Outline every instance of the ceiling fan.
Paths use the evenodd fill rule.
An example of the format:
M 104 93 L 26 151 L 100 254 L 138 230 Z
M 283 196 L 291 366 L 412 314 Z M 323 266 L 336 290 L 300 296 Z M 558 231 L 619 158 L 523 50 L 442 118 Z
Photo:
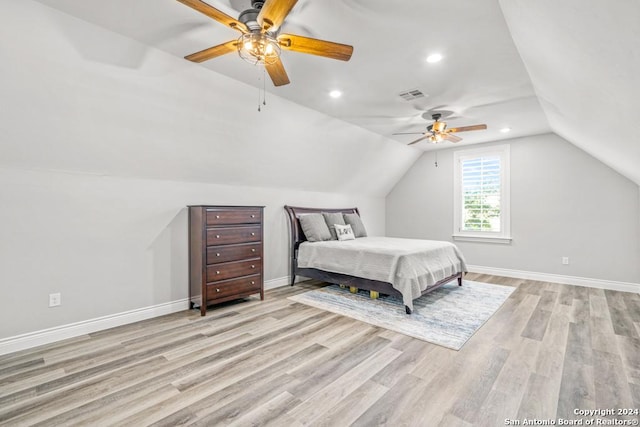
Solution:
M 431 116 L 435 123 L 428 126 L 426 132 L 395 133 L 392 135 L 417 134 L 424 134 L 421 138 L 411 142 L 407 145 L 412 145 L 425 139 L 427 139 L 434 144 L 445 140 L 456 143 L 462 140 L 462 138 L 452 134 L 454 133 L 478 130 L 483 130 L 487 129 L 486 124 L 473 125 L 447 129 L 447 125 L 446 122 L 440 121 L 441 113 L 436 113 Z
M 290 83 L 289 79 L 280 58 L 281 49 L 346 61 L 350 60 L 353 50 L 353 46 L 291 34 L 279 34 L 280 27 L 295 4 L 298 0 L 251 0 L 252 8 L 241 12 L 237 20 L 204 2 L 200 0 L 177 0 L 180 2 L 234 30 L 239 31 L 241 35 L 238 39 L 229 41 L 186 56 L 185 59 L 195 62 L 201 62 L 236 51 L 247 61 L 255 64 L 259 62 L 263 64 L 275 86 L 281 86 Z

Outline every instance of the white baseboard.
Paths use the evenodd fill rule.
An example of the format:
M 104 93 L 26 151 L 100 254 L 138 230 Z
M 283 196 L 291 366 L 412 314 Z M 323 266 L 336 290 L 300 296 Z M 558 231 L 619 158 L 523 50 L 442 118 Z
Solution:
M 636 283 L 612 281 L 606 280 L 562 275 L 524 271 L 472 265 L 467 265 L 469 272 L 515 278 L 565 284 L 627 292 L 640 293 L 640 284 Z
M 271 279 L 264 282 L 264 289 L 267 290 L 290 285 L 291 281 L 290 276 L 280 277 L 282 278 Z M 302 281 L 310 280 L 309 279 L 301 276 L 296 276 L 295 284 Z
M 160 316 L 189 309 L 191 301 L 187 298 L 175 301 L 106 316 L 47 329 L 6 338 L 0 340 L 0 355 L 6 354 L 79 336 Z M 290 276 L 265 281 L 264 290 L 290 285 Z M 309 279 L 301 277 L 296 277 L 296 283 Z M 201 297 L 195 297 L 194 302 L 199 303 Z
M 114 327 L 120 326 L 151 318 L 189 309 L 189 299 L 182 299 L 174 301 L 106 316 L 47 329 L 11 337 L 0 339 L 0 355 L 18 351 L 67 339 Z

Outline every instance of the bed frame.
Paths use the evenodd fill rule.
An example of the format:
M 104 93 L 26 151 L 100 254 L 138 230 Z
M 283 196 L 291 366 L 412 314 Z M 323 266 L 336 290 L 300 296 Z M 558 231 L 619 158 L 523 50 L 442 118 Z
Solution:
M 334 284 L 338 284 L 342 286 L 349 286 L 352 292 L 357 292 L 358 289 L 369 290 L 373 299 L 379 294 L 384 294 L 394 296 L 402 299 L 402 294 L 393 287 L 391 283 L 379 281 L 337 273 L 329 272 L 312 268 L 299 268 L 297 262 L 298 249 L 300 244 L 306 240 L 299 221 L 299 216 L 304 214 L 325 212 L 338 213 L 355 213 L 360 215 L 357 207 L 340 209 L 330 208 L 312 208 L 304 207 L 284 206 L 289 218 L 291 234 L 291 287 L 295 282 L 296 276 L 302 276 Z M 457 278 L 458 286 L 462 286 L 462 277 L 463 273 L 459 272 L 436 283 L 423 291 L 422 295 L 426 294 Z M 411 309 L 405 305 L 405 310 L 407 314 L 411 314 Z

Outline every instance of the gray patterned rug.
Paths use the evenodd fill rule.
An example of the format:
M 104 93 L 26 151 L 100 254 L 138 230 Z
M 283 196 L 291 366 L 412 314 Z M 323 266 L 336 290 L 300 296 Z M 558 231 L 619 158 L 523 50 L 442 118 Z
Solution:
M 356 294 L 350 293 L 348 288 L 344 288 L 334 285 L 292 296 L 291 300 L 362 321 L 458 351 L 464 344 L 499 308 L 515 289 L 511 287 L 464 280 L 462 288 L 454 281 L 414 301 L 414 312 L 410 315 L 405 314 L 404 305 L 400 299 L 381 295 L 379 299 L 370 299 L 368 291 L 360 291 Z

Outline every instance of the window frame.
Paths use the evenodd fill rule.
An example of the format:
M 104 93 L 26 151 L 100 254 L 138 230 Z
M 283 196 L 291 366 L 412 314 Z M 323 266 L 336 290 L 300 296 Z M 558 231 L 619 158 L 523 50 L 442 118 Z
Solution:
M 510 212 L 510 145 L 506 144 L 473 149 L 458 150 L 454 152 L 454 202 L 453 235 L 453 240 L 510 244 L 512 239 L 511 235 Z M 500 232 L 486 231 L 462 231 L 463 210 L 462 189 L 462 171 L 461 166 L 463 160 L 472 159 L 486 156 L 500 156 Z

